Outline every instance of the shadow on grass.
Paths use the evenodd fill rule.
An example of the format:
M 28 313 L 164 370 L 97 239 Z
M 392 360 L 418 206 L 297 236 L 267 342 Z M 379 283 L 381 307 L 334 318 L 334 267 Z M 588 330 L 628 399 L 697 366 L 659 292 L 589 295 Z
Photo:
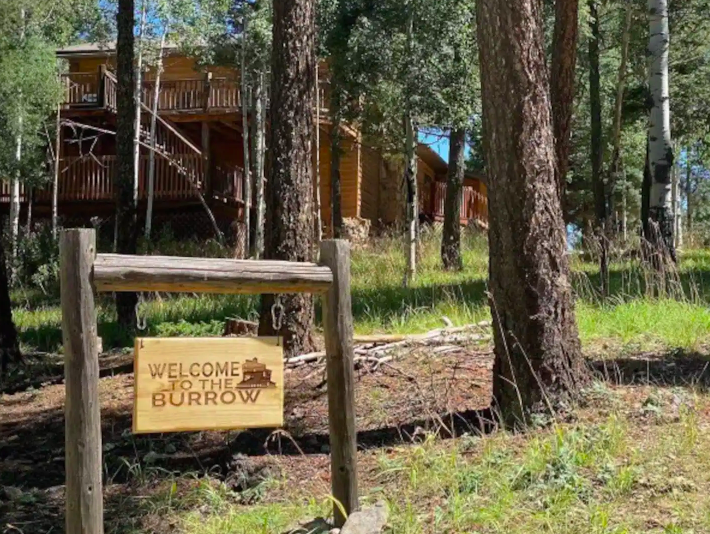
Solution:
M 704 389 L 710 388 L 710 355 L 694 352 L 676 351 L 671 353 L 656 353 L 644 354 L 634 357 L 595 361 L 591 365 L 597 377 L 604 381 L 619 385 L 652 385 L 662 387 L 698 387 Z

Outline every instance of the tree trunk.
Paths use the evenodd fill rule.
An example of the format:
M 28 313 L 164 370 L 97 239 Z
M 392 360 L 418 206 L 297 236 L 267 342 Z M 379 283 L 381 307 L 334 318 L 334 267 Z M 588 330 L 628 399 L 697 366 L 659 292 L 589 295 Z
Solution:
M 649 221 L 651 182 L 652 182 L 650 168 L 650 158 L 649 154 L 650 148 L 650 141 L 647 133 L 646 155 L 643 173 L 641 197 L 641 211 L 642 233 L 646 240 L 650 240 L 650 233 Z
M 338 88 L 333 88 L 331 101 L 332 123 L 330 136 L 331 146 L 331 163 L 330 167 L 331 189 L 331 222 L 332 234 L 335 239 L 341 238 L 343 224 L 341 194 L 341 177 L 340 170 L 342 151 L 341 143 L 342 139 L 341 124 L 341 96 Z
M 460 216 L 462 197 L 462 190 L 465 168 L 465 152 L 466 132 L 464 128 L 458 128 L 450 132 L 449 163 L 447 178 L 446 196 L 444 210 L 444 219 L 441 252 L 442 263 L 446 270 L 459 270 L 463 269 L 461 250 L 461 235 Z
M 17 333 L 12 317 L 9 282 L 7 270 L 7 263 L 2 239 L 0 239 L 0 372 L 3 376 L 9 364 L 19 362 L 21 357 Z
M 118 34 L 117 47 L 117 103 L 116 136 L 117 170 L 115 177 L 116 209 L 116 252 L 123 254 L 136 254 L 137 246 L 137 209 L 134 193 L 135 161 L 134 146 L 136 123 L 134 48 L 134 0 L 118 0 L 117 25 Z M 136 293 L 116 293 L 116 305 L 119 325 L 129 334 L 135 329 L 137 297 Z
M 405 283 L 409 284 L 415 280 L 417 267 L 418 212 L 417 158 L 416 154 L 417 140 L 417 131 L 410 112 L 406 114 L 405 121 L 405 166 L 406 208 L 406 245 L 405 250 L 407 263 L 406 268 Z
M 318 247 L 322 240 L 322 218 L 321 185 L 320 158 L 320 133 L 321 111 L 319 71 L 318 61 L 316 61 L 315 75 L 316 79 L 316 116 L 314 148 L 315 196 L 316 209 L 315 212 L 315 239 Z
M 682 227 L 681 208 L 680 185 L 680 169 L 678 165 L 674 165 L 672 173 L 672 201 L 674 217 L 674 248 L 677 250 L 683 247 L 683 236 Z
M 137 206 L 139 191 L 140 167 L 141 113 L 143 70 L 143 38 L 145 29 L 147 14 L 147 4 L 148 0 L 141 0 L 141 16 L 136 43 L 137 51 L 135 82 L 135 117 L 134 144 L 133 148 L 134 152 L 134 169 L 133 188 L 134 204 Z
M 566 235 L 555 173 L 555 148 L 544 43 L 542 0 L 519 0 L 515 2 L 480 0 L 477 4 L 484 126 L 486 133 L 484 142 L 487 165 L 490 222 L 489 239 L 490 255 L 489 278 L 490 302 L 494 331 L 495 355 L 493 393 L 495 406 L 505 423 L 512 426 L 527 421 L 531 412 L 559 409 L 576 398 L 587 377 L 576 326 L 566 246 Z
M 662 242 L 657 242 L 654 238 L 656 231 L 646 237 L 658 251 L 668 255 L 675 261 L 675 252 L 673 241 L 674 216 L 671 199 L 671 170 L 674 160 L 671 138 L 668 65 L 669 43 L 668 9 L 667 0 L 649 0 L 648 4 L 650 25 L 649 52 L 650 61 L 649 72 L 649 85 L 653 104 L 650 115 L 649 134 L 649 160 L 651 181 L 648 217 L 657 224 Z
M 252 145 L 253 150 L 255 190 L 255 202 L 256 206 L 255 221 L 255 235 L 253 256 L 258 259 L 262 257 L 264 252 L 264 226 L 265 212 L 264 189 L 265 129 L 265 124 L 264 101 L 265 97 L 264 84 L 264 72 L 259 72 L 256 77 L 254 89 L 254 96 L 252 104 L 254 107 L 254 141 Z
M 157 127 L 157 117 L 159 105 L 161 78 L 163 71 L 163 63 L 165 43 L 170 22 L 166 22 L 161 35 L 160 48 L 158 55 L 156 66 L 156 74 L 154 82 L 154 87 L 150 123 L 150 142 L 151 148 L 149 156 L 148 183 L 146 217 L 145 228 L 144 233 L 146 241 L 149 242 L 152 229 L 152 222 L 154 201 L 155 181 L 155 158 Z
M 591 122 L 591 157 L 592 179 L 595 207 L 595 236 L 598 241 L 599 249 L 600 273 L 600 287 L 602 295 L 606 296 L 608 292 L 609 262 L 608 253 L 608 243 L 606 235 L 608 211 L 605 183 L 602 171 L 603 156 L 601 87 L 600 68 L 600 27 L 597 0 L 589 0 L 590 18 L 590 36 L 588 45 L 589 63 L 590 67 L 589 74 Z
M 21 112 L 18 120 L 19 124 L 19 132 L 16 138 L 16 150 L 15 157 L 18 168 L 11 181 L 10 227 L 11 243 L 12 248 L 11 253 L 13 260 L 17 259 L 18 249 L 18 243 L 20 222 L 21 200 L 21 173 L 19 169 L 22 159 L 22 139 L 23 117 Z M 21 100 L 22 94 L 17 97 Z
M 628 56 L 632 21 L 632 6 L 627 3 L 626 8 L 625 22 L 622 35 L 621 54 L 621 58 L 617 76 L 617 86 L 614 115 L 613 123 L 612 142 L 613 147 L 610 167 L 610 175 L 612 184 L 616 184 L 620 173 L 621 163 L 620 151 L 621 143 L 622 115 L 625 89 L 626 85 Z
M 247 51 L 246 43 L 248 27 L 248 19 L 247 10 L 249 7 L 245 5 L 243 16 L 243 29 L 242 38 L 240 75 L 242 107 L 242 130 L 244 161 L 244 224 L 245 228 L 244 247 L 244 257 L 248 257 L 251 249 L 250 242 L 251 220 L 252 192 L 252 184 L 250 160 L 249 116 L 248 83 L 246 70 L 247 60 L 246 62 Z
M 21 170 L 24 120 L 23 95 L 21 90 L 17 96 L 18 114 L 18 128 L 16 138 L 15 157 L 18 168 L 11 181 L 10 218 L 11 251 L 12 259 L 16 261 L 18 250 L 18 244 L 20 221 L 21 199 L 20 200 L 21 184 Z M 21 8 L 20 13 L 21 26 L 20 45 L 24 47 L 26 26 L 25 22 L 26 12 L 24 8 Z
M 566 183 L 569 161 L 571 122 L 573 110 L 574 90 L 578 27 L 578 0 L 555 0 L 555 19 L 552 56 L 551 91 L 552 107 L 557 169 L 556 174 L 559 194 L 563 207 L 565 202 Z
M 52 187 L 51 223 L 52 231 L 52 236 L 54 241 L 58 241 L 58 194 L 60 167 L 61 141 L 61 109 L 59 105 L 57 108 L 55 141 L 54 156 L 54 173 Z
M 692 183 L 691 147 L 686 150 L 686 180 L 685 184 L 686 206 L 686 225 L 688 242 L 692 247 L 693 241 L 693 219 L 694 211 L 693 213 Z
M 315 98 L 315 0 L 281 0 L 273 5 L 273 31 L 271 109 L 279 112 L 272 113 L 269 143 L 271 154 L 269 179 L 267 183 L 267 230 L 265 258 L 293 261 L 311 261 L 313 253 L 313 174 L 312 162 L 313 110 Z M 277 326 L 272 323 L 272 311 L 279 313 L 278 303 L 283 304 L 283 326 L 280 331 L 284 338 L 285 354 L 291 355 L 309 351 L 313 347 L 312 330 L 314 315 L 313 296 L 304 294 L 292 295 L 263 295 L 259 330 L 261 335 L 273 333 Z
M 25 238 L 29 239 L 31 235 L 32 229 L 33 210 L 34 194 L 34 188 L 28 186 L 26 191 L 27 205 L 26 221 L 25 232 Z

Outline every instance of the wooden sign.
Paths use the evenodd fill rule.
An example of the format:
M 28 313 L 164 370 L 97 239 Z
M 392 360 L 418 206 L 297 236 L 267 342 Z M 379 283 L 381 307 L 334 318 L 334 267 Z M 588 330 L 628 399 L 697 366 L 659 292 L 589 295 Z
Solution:
M 133 433 L 188 431 L 283 426 L 283 351 L 276 338 L 137 338 L 135 345 L 135 385 Z

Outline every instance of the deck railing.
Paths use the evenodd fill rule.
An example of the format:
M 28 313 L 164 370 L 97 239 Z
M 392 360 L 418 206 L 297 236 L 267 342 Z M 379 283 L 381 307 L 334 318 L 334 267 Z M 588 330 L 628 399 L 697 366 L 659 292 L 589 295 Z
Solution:
M 462 188 L 460 210 L 460 218 L 462 223 L 466 223 L 473 220 L 486 224 L 488 223 L 488 202 L 486 196 L 482 194 L 473 187 L 464 185 Z M 433 185 L 432 204 L 431 208 L 432 212 L 432 216 L 436 219 L 443 219 L 445 211 L 446 194 L 447 184 L 444 182 L 435 181 Z
M 181 79 L 161 81 L 158 99 L 158 110 L 163 112 L 178 111 L 216 111 L 235 110 L 241 108 L 243 101 L 238 80 L 224 77 L 217 78 L 207 75 L 202 78 Z M 96 72 L 74 72 L 61 74 L 61 82 L 65 88 L 64 109 L 80 109 L 84 108 L 116 110 L 116 76 L 103 68 Z M 141 97 L 144 104 L 152 110 L 153 105 L 155 81 L 147 80 L 142 83 Z M 328 112 L 329 84 L 327 80 L 321 80 L 318 88 L 321 111 Z M 267 106 L 269 97 L 267 89 Z
M 58 199 L 59 203 L 90 201 L 111 201 L 115 198 L 113 185 L 116 171 L 116 155 L 88 157 L 70 157 L 62 158 L 58 185 Z M 171 161 L 162 157 L 155 157 L 154 199 L 158 200 L 173 201 L 187 200 L 195 198 L 198 191 L 204 192 L 204 159 L 198 154 L 174 154 Z M 242 201 L 242 171 L 238 168 L 220 170 L 215 173 L 214 196 L 226 202 L 238 203 Z M 148 198 L 148 177 L 149 155 L 140 155 L 138 199 L 142 201 Z M 51 184 L 34 190 L 34 202 L 45 204 L 51 203 L 52 195 Z M 0 203 L 9 203 L 11 199 L 11 185 L 5 181 L 0 181 Z M 27 189 L 21 185 L 20 199 L 22 203 L 28 200 Z

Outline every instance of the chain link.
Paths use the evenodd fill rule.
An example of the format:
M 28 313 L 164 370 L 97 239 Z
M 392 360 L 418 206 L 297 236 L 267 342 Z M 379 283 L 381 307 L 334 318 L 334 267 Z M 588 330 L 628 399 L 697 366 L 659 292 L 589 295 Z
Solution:
M 280 298 L 277 294 L 274 299 L 274 303 L 271 308 L 272 324 L 273 329 L 279 340 L 281 339 L 279 334 L 282 327 L 283 318 L 284 312 L 284 307 L 280 300 Z

